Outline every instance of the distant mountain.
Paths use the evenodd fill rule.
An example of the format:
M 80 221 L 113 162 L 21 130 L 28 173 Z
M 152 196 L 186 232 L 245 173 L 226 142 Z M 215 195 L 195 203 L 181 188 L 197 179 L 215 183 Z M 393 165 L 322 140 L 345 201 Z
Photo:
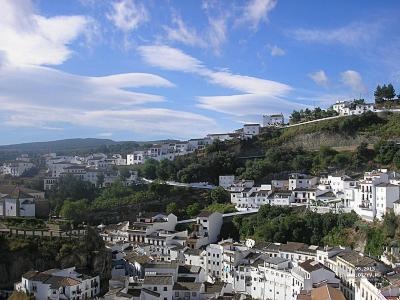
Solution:
M 121 147 L 126 148 L 130 148 L 133 150 L 147 144 L 170 142 L 176 142 L 173 140 L 145 141 L 135 142 L 137 141 L 114 141 L 110 139 L 86 138 L 78 138 L 74 139 L 66 139 L 53 141 L 24 143 L 0 146 L 0 152 L 10 152 L 35 153 L 33 152 L 42 153 L 59 152 L 63 153 L 78 152 L 84 152 L 97 151 L 108 148 L 117 149 Z

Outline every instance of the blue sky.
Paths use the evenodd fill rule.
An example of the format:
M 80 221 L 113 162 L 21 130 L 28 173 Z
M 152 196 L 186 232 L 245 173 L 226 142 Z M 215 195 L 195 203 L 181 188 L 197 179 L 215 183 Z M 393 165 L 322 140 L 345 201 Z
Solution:
M 361 97 L 373 102 L 373 91 L 378 83 L 393 83 L 400 93 L 400 1 L 355 1 L 205 0 L 201 1 L 123 0 L 0 0 L 0 144 L 82 137 L 98 137 L 119 140 L 143 140 L 199 137 L 212 133 L 232 131 L 246 122 L 261 122 L 262 114 L 279 113 L 289 114 L 292 110 L 316 106 L 327 107 L 335 101 Z

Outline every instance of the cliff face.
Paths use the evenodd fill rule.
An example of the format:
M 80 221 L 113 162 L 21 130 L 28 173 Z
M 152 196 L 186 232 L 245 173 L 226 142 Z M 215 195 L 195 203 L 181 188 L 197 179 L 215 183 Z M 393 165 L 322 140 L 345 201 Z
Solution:
M 93 230 L 89 228 L 87 238 L 80 240 L 59 239 L 27 238 L 2 238 L 0 241 L 0 289 L 9 289 L 13 288 L 13 284 L 21 280 L 21 275 L 30 270 L 35 270 L 42 271 L 53 268 L 62 268 L 76 266 L 77 270 L 87 273 L 100 275 L 100 287 L 103 294 L 108 290 L 108 282 L 111 277 L 111 265 L 112 263 L 111 252 L 106 249 L 103 242 L 97 233 Z

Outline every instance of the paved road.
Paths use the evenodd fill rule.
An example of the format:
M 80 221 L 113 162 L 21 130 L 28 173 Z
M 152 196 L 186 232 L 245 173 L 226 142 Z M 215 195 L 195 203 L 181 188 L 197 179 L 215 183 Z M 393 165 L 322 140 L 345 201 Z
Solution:
M 184 183 L 172 181 L 165 181 L 164 183 L 168 185 L 175 186 L 191 188 L 198 189 L 204 189 L 209 190 L 217 188 L 214 185 L 206 183 Z M 148 179 L 144 178 L 141 178 L 144 182 L 149 183 L 151 183 L 155 181 L 153 180 Z

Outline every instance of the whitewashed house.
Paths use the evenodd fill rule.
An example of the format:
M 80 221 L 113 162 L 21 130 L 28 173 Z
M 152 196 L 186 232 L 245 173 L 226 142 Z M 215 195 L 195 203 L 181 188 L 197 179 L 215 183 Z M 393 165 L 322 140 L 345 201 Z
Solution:
M 34 167 L 34 164 L 30 162 L 22 161 L 16 161 L 14 162 L 4 163 L 2 169 L 2 173 L 5 175 L 10 175 L 14 177 L 19 177 L 23 175 L 26 172 Z
M 298 295 L 303 290 L 307 291 L 311 291 L 314 286 L 320 286 L 324 284 L 328 284 L 338 289 L 340 285 L 340 280 L 335 277 L 335 273 L 319 262 L 312 260 L 306 260 L 305 262 L 299 263 L 297 267 L 295 267 L 290 271 L 293 277 L 294 283 L 293 281 L 294 294 Z
M 260 124 L 244 124 L 243 127 L 243 134 L 242 138 L 245 139 L 253 138 L 253 137 L 258 135 L 260 134 L 260 130 L 261 128 Z
M 22 275 L 22 281 L 15 285 L 15 290 L 24 292 L 28 294 L 32 294 L 37 299 L 49 299 L 53 300 L 64 299 L 86 299 L 93 298 L 100 294 L 100 280 L 99 276 L 90 276 L 76 272 L 75 267 L 63 269 L 52 269 L 44 272 L 30 271 Z
M 284 125 L 284 118 L 283 114 L 274 114 L 272 115 L 263 115 L 263 127 L 278 127 Z
M 193 249 L 197 249 L 201 247 L 218 241 L 220 232 L 222 225 L 223 221 L 223 217 L 221 213 L 216 212 L 212 212 L 202 211 L 196 218 L 196 222 L 193 226 L 193 230 L 188 237 L 187 242 L 188 247 Z
M 304 189 L 305 188 L 315 188 L 318 183 L 319 178 L 317 177 L 304 174 L 297 173 L 293 173 L 289 175 L 289 190 L 294 190 L 300 188 Z
M 0 189 L 0 216 L 5 217 L 28 217 L 35 218 L 40 209 L 47 211 L 48 202 L 49 201 L 45 200 L 44 192 L 37 191 L 18 186 L 2 186 Z

